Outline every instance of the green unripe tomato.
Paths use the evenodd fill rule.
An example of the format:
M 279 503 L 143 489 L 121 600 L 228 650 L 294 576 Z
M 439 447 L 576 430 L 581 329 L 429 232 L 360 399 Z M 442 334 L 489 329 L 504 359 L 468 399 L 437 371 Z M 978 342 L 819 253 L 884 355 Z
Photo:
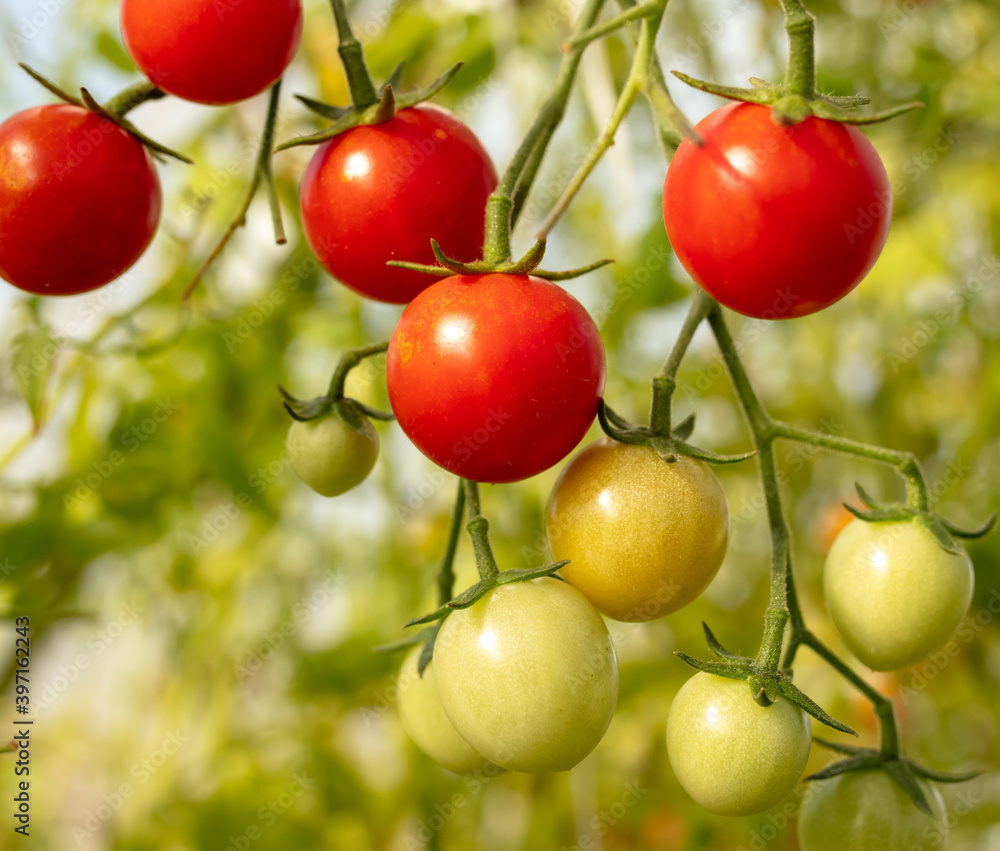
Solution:
M 617 702 L 618 676 L 616 657 L 606 626 L 597 611 L 575 588 L 555 578 L 545 578 L 499 586 L 467 609 L 457 610 L 444 621 L 435 645 L 436 680 L 442 707 L 460 735 L 486 759 L 504 768 L 520 772 L 539 773 L 567 770 L 581 761 L 597 745 L 609 725 Z
M 404 729 L 413 741 L 420 749 L 443 767 L 458 774 L 466 774 L 485 765 L 486 761 L 458 733 L 444 712 L 437 691 L 433 659 L 420 677 L 418 666 L 422 645 L 418 645 L 411 650 L 404 661 L 397 680 L 399 713 Z
M 824 591 L 829 614 L 845 643 L 860 661 L 874 670 L 893 670 L 915 663 L 946 642 L 965 617 L 972 598 L 975 577 L 968 554 L 951 554 L 941 548 L 931 531 L 914 521 L 870 522 L 855 519 L 842 530 L 828 553 L 824 571 Z
M 648 446 L 624 444 L 605 437 L 585 447 L 562 471 L 546 507 L 546 534 L 554 561 L 570 561 L 560 572 L 565 580 L 576 587 L 605 615 L 621 621 L 648 621 L 678 611 L 702 593 L 717 573 L 726 553 L 730 525 L 727 500 L 718 479 L 705 463 L 683 456 L 667 464 Z
M 379 438 L 370 420 L 355 409 L 346 408 L 338 404 L 326 415 L 317 419 L 293 422 L 287 435 L 286 446 L 294 470 L 300 479 L 321 495 L 330 497 L 342 494 L 359 484 L 369 475 L 377 459 L 379 450 Z
M 806 714 L 782 697 L 766 709 L 755 702 L 747 682 L 699 672 L 678 691 L 668 714 L 666 736 L 669 761 L 681 785 L 694 800 L 706 809 L 719 815 L 736 816 L 761 812 L 779 801 L 794 788 L 805 768 L 811 743 L 811 729 Z
M 801 851 L 944 851 L 947 842 L 948 824 L 944 803 L 937 787 L 919 780 L 933 814 L 928 815 L 919 810 L 899 784 L 882 770 L 850 771 L 825 780 L 811 782 L 804 798 L 798 821 L 798 834 Z

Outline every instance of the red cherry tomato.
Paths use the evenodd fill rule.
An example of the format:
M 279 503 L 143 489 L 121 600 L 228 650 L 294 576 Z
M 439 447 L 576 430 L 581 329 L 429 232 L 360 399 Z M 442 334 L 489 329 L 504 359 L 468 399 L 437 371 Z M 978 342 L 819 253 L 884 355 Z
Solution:
M 89 291 L 113 281 L 134 264 L 152 240 L 161 215 L 162 195 L 157 172 L 143 144 L 109 120 L 74 105 L 44 105 L 22 111 L 0 124 L 0 276 L 21 289 L 42 295 L 66 295 Z
M 669 168 L 664 187 L 663 207 L 667 234 L 682 265 L 715 300 L 744 315 L 770 319 L 799 317 L 821 310 L 842 298 L 864 278 L 879 256 L 887 236 L 892 212 L 891 192 L 886 171 L 874 147 L 857 128 L 812 116 L 796 126 L 784 127 L 772 121 L 770 108 L 737 102 L 718 109 L 696 126 L 704 145 L 683 141 Z
M 482 482 L 509 482 L 528 478 L 558 463 L 580 442 L 594 420 L 605 383 L 605 355 L 597 327 L 582 305 L 559 286 L 535 277 L 500 274 L 446 277 L 420 294 L 405 310 L 389 342 L 387 373 L 389 398 L 402 429 L 429 458 L 457 475 Z
M 390 260 L 435 264 L 430 239 L 437 239 L 446 254 L 465 263 L 480 258 L 487 198 L 497 186 L 497 177 L 489 156 L 473 133 L 451 113 L 434 105 L 422 104 L 402 110 L 384 124 L 356 127 L 323 144 L 315 153 L 303 177 L 300 198 L 303 226 L 310 245 L 323 266 L 336 278 L 359 293 L 382 302 L 406 303 L 437 280 L 432 276 L 385 265 Z
M 183 99 L 213 105 L 234 103 L 262 92 L 278 80 L 294 57 L 300 41 L 303 21 L 301 0 L 122 0 L 120 17 L 121 29 L 128 52 L 144 74 L 161 89 Z

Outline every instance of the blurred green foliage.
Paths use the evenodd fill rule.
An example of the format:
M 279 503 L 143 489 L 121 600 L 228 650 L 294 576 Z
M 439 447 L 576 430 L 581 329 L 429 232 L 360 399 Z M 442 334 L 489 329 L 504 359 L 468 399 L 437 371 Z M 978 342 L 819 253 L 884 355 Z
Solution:
M 767 594 L 768 544 L 763 506 L 752 463 L 719 471 L 733 507 L 733 542 L 721 574 L 703 598 L 676 615 L 649 625 L 611 625 L 621 663 L 620 709 L 597 752 L 569 775 L 453 777 L 438 768 L 407 742 L 395 714 L 393 676 L 400 659 L 370 652 L 434 602 L 434 575 L 447 535 L 454 486 L 390 426 L 380 425 L 384 451 L 372 479 L 347 497 L 324 501 L 295 480 L 282 449 L 287 424 L 275 384 L 304 397 L 321 392 L 343 349 L 389 336 L 399 309 L 367 304 L 317 270 L 293 223 L 290 248 L 269 246 L 268 217 L 261 205 L 189 304 L 178 296 L 236 208 L 250 170 L 264 106 L 260 101 L 218 112 L 164 101 L 137 112 L 140 127 L 198 160 L 194 167 L 166 166 L 167 211 L 158 243 L 133 274 L 105 291 L 56 303 L 3 294 L 0 399 L 0 595 L 9 635 L 16 615 L 32 618 L 33 848 L 137 851 L 337 849 L 793 849 L 797 795 L 760 817 L 721 820 L 698 809 L 680 789 L 665 758 L 664 723 L 672 695 L 690 674 L 671 652 L 702 653 L 702 619 L 736 652 L 755 651 Z M 1000 7 L 991 0 L 813 0 L 819 22 L 821 90 L 870 95 L 876 108 L 919 97 L 927 108 L 870 130 L 895 185 L 895 218 L 885 254 L 859 290 L 827 312 L 788 324 L 732 319 L 758 392 L 776 416 L 914 452 L 923 459 L 938 509 L 957 523 L 974 525 L 1000 506 L 1000 192 Z M 680 324 L 690 283 L 668 254 L 657 198 L 666 166 L 642 103 L 552 240 L 547 267 L 614 257 L 617 265 L 569 286 L 599 319 L 609 355 L 608 398 L 623 414 L 641 416 L 649 383 Z M 353 13 L 378 79 L 405 58 L 404 83 L 419 86 L 459 59 L 466 66 L 439 101 L 465 117 L 503 166 L 549 86 L 575 5 L 551 0 L 492 2 L 361 3 Z M 898 699 L 906 751 L 935 768 L 988 772 L 965 787 L 946 789 L 954 849 L 1000 849 L 1000 632 L 1000 535 L 971 544 L 978 590 L 957 654 L 872 680 Z M 133 80 L 110 2 L 27 4 L 1 1 L 0 105 L 5 115 L 48 97 L 19 78 L 14 60 L 28 61 L 65 84 L 91 84 L 106 96 Z M 664 66 L 731 84 L 781 74 L 783 41 L 778 3 L 761 0 L 671 0 L 660 45 Z M 842 649 L 823 610 L 818 571 L 857 480 L 885 499 L 902 493 L 890 470 L 793 446 L 784 446 L 783 483 L 806 614 L 822 637 Z M 517 235 L 522 247 L 600 128 L 630 60 L 623 38 L 591 48 L 576 95 Z M 700 334 L 681 374 L 680 413 L 698 412 L 698 443 L 719 452 L 743 451 L 749 443 L 710 339 Z M 557 469 L 529 482 L 483 491 L 501 566 L 522 567 L 542 562 L 541 510 Z M 279 139 L 314 126 L 289 93 L 346 99 L 329 12 L 319 1 L 307 4 L 307 34 L 286 88 Z M 873 740 L 875 722 L 864 702 L 803 650 L 796 681 L 826 708 Z M 276 160 L 287 218 L 294 219 L 296 183 L 309 153 L 298 149 Z M 383 373 L 365 368 L 351 376 L 350 393 L 385 408 Z M 692 118 L 715 107 L 712 98 L 671 87 Z M 3 639 L 3 702 L 12 707 L 12 640 Z M 9 802 L 14 771 L 0 761 L 0 795 Z M 465 542 L 459 554 L 460 583 L 475 574 Z M 14 847 L 5 821 L 0 847 Z M 816 748 L 811 769 L 829 760 Z

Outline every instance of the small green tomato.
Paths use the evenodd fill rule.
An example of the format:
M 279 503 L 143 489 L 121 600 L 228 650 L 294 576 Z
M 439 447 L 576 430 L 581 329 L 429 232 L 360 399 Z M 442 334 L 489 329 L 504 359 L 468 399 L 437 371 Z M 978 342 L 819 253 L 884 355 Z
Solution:
M 831 778 L 810 783 L 804 798 L 798 821 L 798 835 L 801 851 L 944 851 L 947 842 L 948 824 L 944 803 L 938 790 L 930 784 L 918 780 L 934 814 L 928 815 L 918 809 L 904 790 L 887 774 L 881 770 L 850 771 Z
M 811 741 L 811 729 L 806 714 L 782 697 L 766 709 L 756 703 L 747 682 L 699 672 L 680 689 L 669 710 L 666 734 L 668 757 L 679 782 L 692 798 L 707 810 L 720 815 L 737 816 L 761 812 L 781 800 L 798 783 L 807 762 Z
M 399 714 L 404 728 L 409 736 L 420 749 L 443 767 L 458 774 L 466 774 L 484 766 L 486 762 L 458 733 L 444 712 L 437 692 L 433 659 L 421 677 L 417 670 L 422 648 L 420 644 L 411 650 L 404 661 L 397 681 Z
M 355 409 L 338 402 L 329 413 L 317 419 L 293 422 L 287 435 L 286 446 L 294 470 L 300 479 L 321 495 L 330 497 L 342 494 L 359 484 L 369 475 L 377 459 L 379 450 L 379 438 L 369 419 Z
M 828 611 L 844 642 L 861 662 L 875 670 L 893 670 L 915 663 L 946 642 L 964 618 L 973 596 L 974 572 L 966 553 L 952 554 L 941 548 L 933 534 L 920 523 L 911 521 L 869 522 L 855 519 L 842 530 L 828 553 L 824 571 L 824 590 Z
M 462 737 L 490 762 L 513 771 L 543 773 L 571 769 L 594 749 L 609 725 L 617 702 L 618 674 L 614 648 L 602 618 L 581 593 L 564 582 L 549 577 L 497 587 L 468 608 L 455 611 L 443 624 L 435 645 L 436 680 L 442 707 Z

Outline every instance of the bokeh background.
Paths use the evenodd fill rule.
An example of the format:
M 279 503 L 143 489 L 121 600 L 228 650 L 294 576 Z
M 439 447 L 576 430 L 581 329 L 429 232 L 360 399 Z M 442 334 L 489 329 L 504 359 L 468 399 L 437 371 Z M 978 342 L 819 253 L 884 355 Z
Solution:
M 2 816 L 0 847 L 137 851 L 371 849 L 792 849 L 800 790 L 767 814 L 743 819 L 714 818 L 691 803 L 665 760 L 664 725 L 671 698 L 690 673 L 671 651 L 704 652 L 699 624 L 706 619 L 732 650 L 755 651 L 767 592 L 768 544 L 762 501 L 752 462 L 720 471 L 733 514 L 732 546 L 719 576 L 702 598 L 676 615 L 646 626 L 613 625 L 622 670 L 617 717 L 596 752 L 572 772 L 551 776 L 454 777 L 408 743 L 395 710 L 393 679 L 400 659 L 371 652 L 433 603 L 434 577 L 447 532 L 455 482 L 422 458 L 393 425 L 380 425 L 383 453 L 371 479 L 342 499 L 320 498 L 295 479 L 282 446 L 288 424 L 275 385 L 303 396 L 320 394 L 344 348 L 387 338 L 400 309 L 364 302 L 318 270 L 296 226 L 296 185 L 310 152 L 299 148 L 276 158 L 290 236 L 287 248 L 274 247 L 263 200 L 189 304 L 179 294 L 239 205 L 266 105 L 260 100 L 219 111 L 166 99 L 136 111 L 139 127 L 198 162 L 160 168 L 169 201 L 157 243 L 125 279 L 88 296 L 41 302 L 0 287 L 0 511 L 1 717 L 13 708 L 13 617 L 32 618 L 32 837 L 23 841 Z M 783 324 L 732 319 L 757 389 L 773 412 L 792 421 L 916 452 L 923 459 L 938 509 L 957 523 L 975 525 L 1000 505 L 1000 158 L 1000 7 L 992 0 L 812 0 L 818 18 L 821 89 L 868 94 L 877 108 L 919 98 L 927 108 L 869 130 L 896 187 L 894 224 L 882 259 L 858 291 L 820 315 Z M 659 197 L 666 166 L 642 102 L 552 240 L 547 266 L 579 265 L 610 255 L 616 265 L 568 285 L 598 319 L 609 355 L 608 400 L 628 416 L 643 415 L 649 382 L 679 329 L 691 287 L 664 240 Z M 503 167 L 548 88 L 575 10 L 574 0 L 359 2 L 352 12 L 377 77 L 406 59 L 405 84 L 420 85 L 460 59 L 466 67 L 437 101 L 460 113 Z M 954 851 L 1000 849 L 1000 630 L 1000 533 L 971 544 L 978 585 L 958 655 L 871 679 L 897 698 L 907 752 L 936 769 L 986 771 L 971 784 L 945 789 Z M 0 117 L 51 98 L 15 67 L 23 60 L 68 87 L 84 84 L 104 99 L 137 78 L 117 33 L 117 4 L 103 0 L 0 0 Z M 781 75 L 784 41 L 774 0 L 671 0 L 659 45 L 664 66 L 731 84 Z M 804 606 L 817 631 L 839 649 L 818 588 L 823 555 L 842 523 L 855 480 L 886 499 L 902 494 L 892 471 L 789 444 L 780 455 Z M 626 40 L 614 37 L 587 52 L 576 93 L 516 237 L 521 250 L 605 120 L 629 64 Z M 680 406 L 698 414 L 697 443 L 722 452 L 746 450 L 749 442 L 710 338 L 700 333 L 681 375 Z M 310 0 L 303 46 L 284 88 L 279 139 L 314 126 L 292 91 L 342 103 L 346 96 L 329 9 Z M 528 482 L 483 490 L 502 567 L 542 563 L 541 511 L 557 469 Z M 875 722 L 863 699 L 803 650 L 796 677 L 807 692 L 873 743 Z M 366 402 L 386 407 L 383 371 L 376 363 L 354 373 L 348 389 Z M 677 83 L 673 94 L 694 120 L 719 103 Z M 13 795 L 13 760 L 0 757 L 0 801 Z M 475 575 L 466 543 L 459 553 L 460 582 Z M 811 770 L 830 760 L 814 748 Z

